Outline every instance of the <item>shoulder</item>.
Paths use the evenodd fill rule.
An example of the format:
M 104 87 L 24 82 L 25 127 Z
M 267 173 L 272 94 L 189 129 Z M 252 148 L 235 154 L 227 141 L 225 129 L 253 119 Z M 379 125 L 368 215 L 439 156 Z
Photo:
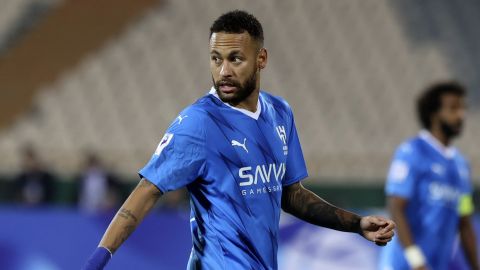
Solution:
M 422 146 L 422 140 L 417 136 L 406 139 L 396 148 L 395 153 L 396 158 L 408 159 L 413 161 L 418 159 L 422 152 L 421 150 Z
M 283 98 L 279 96 L 275 96 L 267 92 L 261 90 L 260 94 L 262 98 L 265 105 L 279 112 L 287 114 L 292 115 L 292 110 L 290 106 L 287 101 Z
M 197 102 L 183 109 L 173 120 L 168 128 L 169 132 L 185 132 L 190 133 L 203 132 L 205 122 L 208 117 L 208 113 L 202 105 Z

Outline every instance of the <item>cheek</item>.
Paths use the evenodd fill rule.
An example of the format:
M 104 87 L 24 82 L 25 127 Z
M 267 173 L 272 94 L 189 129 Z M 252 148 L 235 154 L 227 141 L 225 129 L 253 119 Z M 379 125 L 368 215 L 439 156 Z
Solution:
M 444 113 L 441 117 L 442 119 L 448 123 L 452 124 L 457 123 L 460 119 L 459 114 L 453 111 L 446 113 Z
M 219 76 L 219 69 L 216 65 L 212 64 L 210 66 L 210 70 L 211 74 L 214 78 L 218 78 Z
M 245 80 L 252 76 L 253 73 L 257 71 L 256 66 L 257 65 L 246 65 L 243 67 L 239 68 L 238 72 L 237 73 L 239 76 L 240 77 Z

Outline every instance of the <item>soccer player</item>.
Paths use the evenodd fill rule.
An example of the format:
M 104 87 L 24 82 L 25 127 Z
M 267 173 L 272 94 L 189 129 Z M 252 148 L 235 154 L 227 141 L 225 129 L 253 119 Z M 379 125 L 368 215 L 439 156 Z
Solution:
M 449 269 L 449 262 L 452 257 L 454 240 L 458 232 L 471 269 L 480 269 L 477 258 L 475 235 L 472 224 L 473 203 L 469 164 L 457 148 L 452 146 L 452 140 L 461 133 L 465 112 L 465 88 L 455 82 L 445 82 L 432 85 L 419 98 L 417 104 L 418 117 L 424 129 L 416 136 L 401 144 L 396 151 L 387 178 L 386 191 L 390 213 L 397 226 L 398 237 L 381 253 L 380 270 L 413 269 L 417 270 L 424 269 L 440 270 Z
M 300 181 L 308 176 L 291 109 L 285 100 L 260 90 L 260 73 L 267 65 L 267 51 L 263 46 L 263 28 L 255 17 L 245 12 L 236 10 L 222 15 L 211 25 L 209 42 L 210 64 L 213 86 L 209 93 L 181 112 L 168 128 L 151 159 L 139 173 L 142 179 L 116 215 L 107 230 L 85 269 L 102 269 L 109 259 L 140 222 L 163 193 L 186 186 L 190 195 L 191 205 L 191 228 L 193 246 L 187 269 L 277 269 L 277 255 L 280 213 L 281 209 L 299 218 L 316 225 L 348 232 L 354 232 L 379 245 L 384 245 L 393 238 L 395 224 L 390 220 L 374 216 L 361 217 L 331 205 L 303 187 Z

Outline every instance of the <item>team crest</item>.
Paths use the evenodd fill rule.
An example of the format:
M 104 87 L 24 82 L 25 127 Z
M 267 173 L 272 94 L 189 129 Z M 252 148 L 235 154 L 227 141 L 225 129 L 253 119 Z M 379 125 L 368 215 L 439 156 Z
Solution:
M 163 150 L 170 142 L 173 137 L 173 134 L 171 133 L 165 133 L 164 137 L 162 138 L 155 151 L 154 155 L 160 155 Z
M 276 129 L 278 135 L 281 140 L 282 140 L 283 144 L 283 149 L 284 155 L 288 155 L 287 137 L 286 134 L 285 128 L 282 124 L 281 126 L 277 126 Z

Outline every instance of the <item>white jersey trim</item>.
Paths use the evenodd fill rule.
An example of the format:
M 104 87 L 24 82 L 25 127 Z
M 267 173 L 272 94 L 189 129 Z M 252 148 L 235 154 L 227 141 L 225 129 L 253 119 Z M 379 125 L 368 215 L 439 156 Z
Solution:
M 257 102 L 257 107 L 255 112 L 252 112 L 248 110 L 240 108 L 237 108 L 229 104 L 222 101 L 223 103 L 229 107 L 242 113 L 256 120 L 259 118 L 261 111 L 260 97 L 259 95 L 259 99 Z M 209 92 L 209 94 L 213 95 L 221 101 L 214 87 L 212 87 Z
M 441 155 L 448 159 L 450 159 L 454 157 L 456 152 L 455 147 L 451 146 L 446 147 L 439 141 L 427 130 L 421 130 L 419 134 L 420 138 L 421 138 L 425 141 L 433 148 L 438 151 Z

